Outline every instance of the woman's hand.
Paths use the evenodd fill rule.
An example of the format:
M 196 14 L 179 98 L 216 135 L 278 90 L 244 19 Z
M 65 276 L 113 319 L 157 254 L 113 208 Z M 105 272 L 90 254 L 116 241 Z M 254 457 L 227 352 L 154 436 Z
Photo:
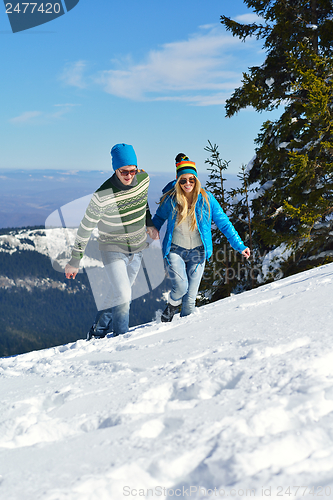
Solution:
M 76 276 L 79 270 L 79 268 L 76 268 L 68 264 L 67 264 L 65 268 L 65 275 L 67 279 L 75 279 Z
M 159 233 L 157 229 L 153 226 L 148 226 L 147 228 L 147 232 L 151 239 L 155 240 L 159 239 Z
M 242 255 L 246 257 L 244 258 L 248 259 L 250 256 L 250 250 L 248 247 L 242 251 Z

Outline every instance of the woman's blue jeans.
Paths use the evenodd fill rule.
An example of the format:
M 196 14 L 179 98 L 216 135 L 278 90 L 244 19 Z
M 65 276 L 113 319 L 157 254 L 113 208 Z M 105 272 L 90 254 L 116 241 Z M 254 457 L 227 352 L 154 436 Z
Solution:
M 194 312 L 197 294 L 205 266 L 205 253 L 203 245 L 189 250 L 174 244 L 171 244 L 170 252 L 166 257 L 168 273 L 172 284 L 172 289 L 169 298 L 169 303 L 176 306 L 182 303 L 181 313 L 181 317 L 189 315 Z
M 106 291 L 104 304 L 105 308 L 97 313 L 94 325 L 94 329 L 96 336 L 104 336 L 112 331 L 114 336 L 126 333 L 129 329 L 129 314 L 131 298 L 131 288 L 140 269 L 142 257 L 142 252 L 129 254 L 119 252 L 101 251 L 102 260 L 109 279 L 109 290 Z

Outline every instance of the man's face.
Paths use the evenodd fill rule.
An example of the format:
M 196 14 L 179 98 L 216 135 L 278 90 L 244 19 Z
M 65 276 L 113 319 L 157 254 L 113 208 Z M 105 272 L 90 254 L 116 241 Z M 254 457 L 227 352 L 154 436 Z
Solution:
M 119 180 L 125 185 L 130 185 L 132 182 L 133 178 L 137 172 L 137 167 L 134 165 L 128 165 L 120 168 L 115 171 L 116 174 Z

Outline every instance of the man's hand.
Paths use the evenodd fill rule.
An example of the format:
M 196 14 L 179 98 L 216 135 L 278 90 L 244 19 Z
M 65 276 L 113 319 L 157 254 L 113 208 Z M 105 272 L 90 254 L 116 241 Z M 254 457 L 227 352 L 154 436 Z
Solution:
M 147 232 L 151 239 L 155 240 L 159 239 L 159 233 L 157 229 L 153 226 L 149 226 L 148 228 L 147 226 Z
M 67 264 L 65 268 L 65 275 L 67 279 L 75 279 L 76 276 L 79 270 L 79 268 L 72 267 L 71 265 Z
M 250 256 L 250 250 L 248 247 L 242 251 L 242 255 L 246 257 L 244 258 L 248 259 Z

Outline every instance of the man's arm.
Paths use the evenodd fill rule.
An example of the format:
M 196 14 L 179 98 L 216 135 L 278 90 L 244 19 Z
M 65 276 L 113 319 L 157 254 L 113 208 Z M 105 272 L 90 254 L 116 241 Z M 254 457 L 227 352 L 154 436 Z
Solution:
M 152 217 L 150 211 L 148 202 L 147 201 L 146 212 L 146 222 L 147 232 L 151 239 L 155 240 L 159 239 L 159 233 L 157 229 L 155 227 L 152 221 Z
M 97 195 L 94 193 L 87 208 L 84 216 L 79 226 L 72 251 L 72 256 L 65 268 L 65 274 L 67 279 L 75 279 L 79 269 L 81 259 L 82 259 L 91 234 L 94 228 L 101 218 L 102 210 L 97 202 Z
M 152 218 L 151 213 L 149 207 L 148 201 L 147 200 L 146 211 L 146 226 L 149 227 L 154 226 L 153 221 L 152 223 Z

